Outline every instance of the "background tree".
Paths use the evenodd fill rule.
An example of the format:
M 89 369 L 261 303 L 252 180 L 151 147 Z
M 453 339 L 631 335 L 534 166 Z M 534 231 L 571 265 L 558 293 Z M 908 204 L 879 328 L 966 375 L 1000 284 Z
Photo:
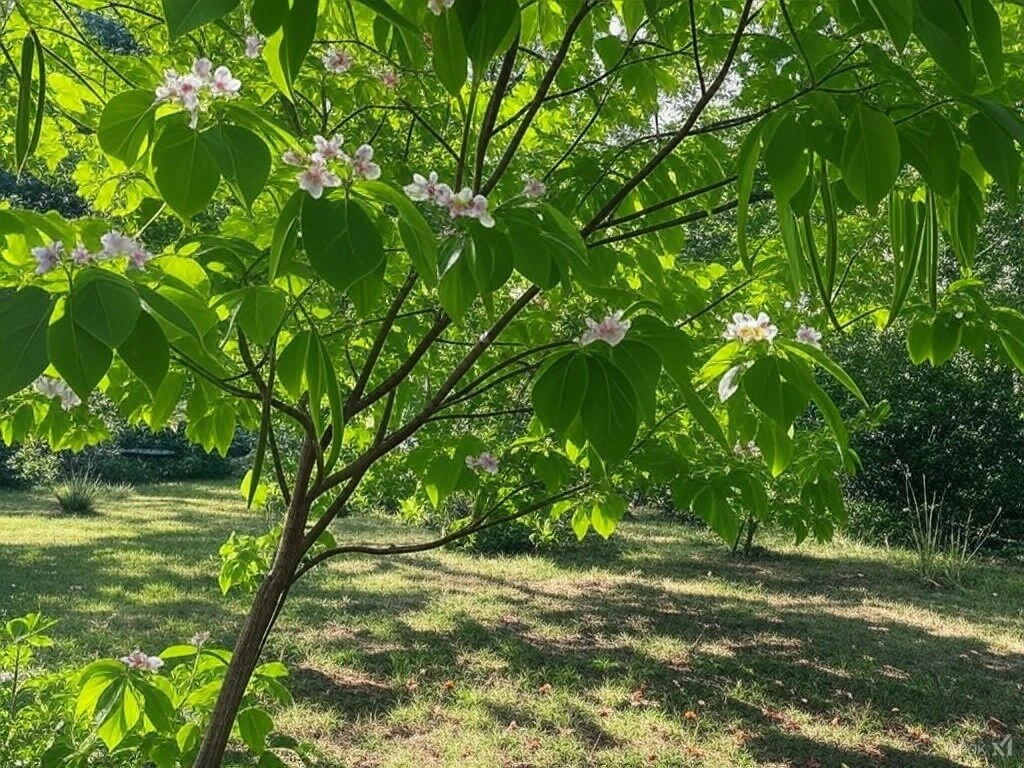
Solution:
M 747 510 L 768 515 L 766 479 L 784 474 L 803 502 L 783 518 L 800 535 L 827 536 L 843 508 L 837 474 L 857 466 L 840 413 L 815 376 L 822 368 L 865 404 L 855 383 L 819 348 L 826 322 L 835 333 L 862 318 L 908 317 L 910 356 L 940 365 L 962 344 L 1024 363 L 1024 315 L 991 305 L 971 268 L 989 178 L 1016 195 L 1024 126 L 1011 108 L 1020 83 L 1011 62 L 1019 7 L 980 0 L 642 2 L 638 0 L 364 0 L 340 3 L 274 0 L 119 4 L 108 9 L 131 33 L 116 46 L 96 33 L 103 24 L 66 0 L 18 0 L 2 24 L 8 83 L 0 102 L 15 130 L 9 165 L 16 170 L 68 163 L 91 214 L 75 219 L 11 209 L 1 211 L 0 339 L 10 362 L 0 375 L 5 440 L 42 436 L 56 449 L 84 443 L 101 428 L 87 403 L 97 388 L 131 420 L 159 429 L 184 398 L 188 438 L 209 449 L 226 447 L 239 424 L 260 435 L 247 488 L 250 503 L 272 485 L 284 503 L 271 566 L 259 583 L 202 745 L 175 758 L 202 768 L 218 766 L 249 679 L 291 588 L 315 566 L 342 555 L 388 556 L 433 548 L 527 514 L 570 515 L 576 532 L 609 535 L 626 508 L 621 484 L 637 472 L 660 472 L 675 496 L 731 543 Z M 473 498 L 473 513 L 459 529 L 410 547 L 348 542 L 334 524 L 365 477 L 415 436 L 420 447 L 405 454 L 433 505 L 457 490 Z M 736 211 L 737 263 L 690 260 L 685 225 Z M 518 438 L 500 446 L 482 442 L 476 424 L 513 415 L 532 416 Z M 801 438 L 801 417 L 812 403 L 834 436 L 828 452 Z M 772 200 L 779 225 L 758 236 L 748 227 L 752 205 Z M 144 243 L 171 215 L 182 227 L 161 251 Z M 888 249 L 864 237 L 874 220 L 888 212 Z M 940 283 L 948 258 L 940 244 L 949 243 L 960 279 Z M 288 433 L 299 435 L 296 453 L 281 450 Z

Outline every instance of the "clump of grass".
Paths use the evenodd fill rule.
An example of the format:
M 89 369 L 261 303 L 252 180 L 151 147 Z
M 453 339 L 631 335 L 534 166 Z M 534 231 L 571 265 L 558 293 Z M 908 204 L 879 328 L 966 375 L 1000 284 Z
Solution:
M 61 513 L 71 515 L 92 515 L 98 513 L 97 505 L 104 494 L 104 486 L 87 472 L 73 472 L 53 486 L 52 491 Z
M 912 527 L 914 550 L 916 557 L 916 570 L 923 580 L 937 587 L 963 587 L 973 567 L 977 554 L 990 538 L 998 516 L 982 528 L 974 529 L 973 516 L 969 514 L 966 521 L 959 523 L 943 520 L 942 513 L 943 498 L 935 491 L 929 496 L 927 478 L 922 477 L 922 493 L 919 500 L 908 475 L 905 477 L 908 509 L 913 512 Z

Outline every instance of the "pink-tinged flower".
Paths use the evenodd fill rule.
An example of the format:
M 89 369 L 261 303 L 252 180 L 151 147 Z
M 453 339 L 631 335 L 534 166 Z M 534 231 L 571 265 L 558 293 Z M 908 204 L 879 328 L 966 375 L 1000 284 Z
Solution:
M 393 70 L 387 70 L 381 73 L 380 78 L 383 85 L 389 89 L 393 89 L 397 87 L 399 80 L 398 74 Z
M 599 340 L 613 346 L 618 345 L 623 339 L 631 324 L 630 320 L 622 320 L 623 310 L 618 310 L 609 314 L 599 323 L 589 318 L 585 319 L 587 329 L 580 338 L 581 345 L 588 345 Z
M 232 76 L 230 70 L 225 66 L 220 66 L 214 71 L 212 81 L 209 86 L 212 96 L 229 99 L 237 97 L 242 84 L 240 80 Z
M 461 216 L 467 216 L 472 205 L 473 197 L 473 193 L 471 187 L 463 187 L 459 192 L 451 195 L 447 203 L 451 219 Z
M 202 631 L 194 634 L 190 640 L 191 645 L 199 647 L 203 646 L 210 638 L 210 631 Z
M 427 178 L 419 174 L 413 174 L 413 182 L 403 187 L 405 193 L 412 201 L 434 201 L 439 184 L 438 174 L 432 171 Z
M 449 207 L 451 206 L 455 196 L 450 186 L 443 184 L 438 184 L 434 190 L 433 201 L 440 207 Z
M 470 216 L 477 219 L 484 228 L 494 228 L 495 222 L 488 210 L 488 199 L 484 196 L 479 194 L 474 196 L 469 211 Z
M 379 178 L 381 174 L 380 166 L 372 161 L 374 152 L 372 146 L 365 144 L 359 147 L 349 161 L 353 173 L 356 177 L 368 180 L 374 180 Z
M 174 69 L 167 69 L 164 74 L 165 80 L 163 84 L 157 87 L 155 92 L 158 100 L 162 101 L 175 102 L 188 111 L 193 112 L 199 109 L 199 97 L 200 91 L 205 84 L 201 78 L 191 72 L 180 76 Z
M 255 59 L 260 56 L 266 43 L 266 39 L 263 35 L 254 33 L 247 36 L 245 42 L 245 56 L 251 59 Z
M 752 364 L 749 361 L 732 367 L 723 375 L 718 384 L 718 392 L 720 400 L 723 403 L 730 399 L 736 392 L 739 386 L 738 378 L 741 373 Z
M 471 469 L 483 471 L 493 475 L 499 471 L 499 466 L 498 459 L 491 453 L 485 452 L 475 457 L 467 456 L 465 460 L 466 466 Z
M 336 134 L 329 140 L 320 135 L 314 135 L 315 155 L 320 157 L 324 161 L 347 158 L 345 154 L 341 148 L 342 136 Z
M 147 262 L 154 258 L 153 254 L 146 249 L 142 244 L 135 242 L 134 246 L 128 255 L 129 261 L 129 265 L 135 269 L 140 271 L 144 270 Z
M 129 254 L 135 247 L 135 241 L 131 238 L 122 235 L 120 231 L 112 230 L 101 237 L 102 251 L 102 255 L 106 258 L 115 258 L 119 256 Z
M 762 311 L 756 318 L 751 315 L 743 313 L 735 313 L 732 320 L 723 335 L 727 340 L 738 340 L 746 344 L 762 341 L 772 342 L 778 331 L 777 327 L 771 324 L 769 317 Z
M 84 265 L 92 261 L 94 257 L 82 243 L 78 243 L 71 253 L 71 257 L 76 264 Z
M 435 15 L 441 15 L 446 10 L 450 9 L 454 4 L 455 0 L 428 0 L 427 4 L 430 11 Z
M 762 457 L 762 452 L 753 440 L 752 440 L 744 444 L 738 442 L 734 447 L 733 452 L 738 457 L 748 459 L 758 459 Z
M 812 327 L 801 324 L 796 334 L 796 340 L 801 343 L 820 349 L 822 336 L 821 332 Z
M 164 666 L 164 661 L 157 656 L 148 656 L 137 648 L 127 656 L 121 657 L 120 661 L 131 669 L 154 672 Z
M 326 69 L 333 74 L 343 74 L 349 70 L 353 63 L 353 57 L 347 50 L 337 48 L 332 46 L 322 57 L 322 61 Z
M 543 182 L 533 176 L 528 176 L 524 178 L 524 186 L 522 194 L 528 198 L 533 199 L 537 199 L 545 195 L 547 188 Z
M 205 83 L 209 84 L 212 80 L 213 76 L 213 65 L 209 58 L 202 57 L 194 59 L 192 73 Z
M 310 162 L 310 158 L 300 151 L 292 149 L 289 149 L 283 153 L 281 160 L 286 164 L 297 167 L 304 167 Z
M 48 399 L 60 398 L 62 410 L 68 411 L 81 404 L 81 400 L 67 384 L 63 380 L 46 376 L 40 376 L 34 383 L 34 389 Z
M 58 240 L 52 242 L 46 246 L 35 247 L 30 250 L 37 263 L 36 274 L 41 275 L 45 274 L 57 267 L 64 254 L 64 248 L 62 242 Z
M 304 171 L 297 176 L 299 187 L 307 192 L 315 199 L 319 199 L 322 195 L 325 187 L 337 187 L 341 185 L 341 181 L 338 176 L 328 170 L 322 162 L 318 162 L 314 159 L 307 166 Z

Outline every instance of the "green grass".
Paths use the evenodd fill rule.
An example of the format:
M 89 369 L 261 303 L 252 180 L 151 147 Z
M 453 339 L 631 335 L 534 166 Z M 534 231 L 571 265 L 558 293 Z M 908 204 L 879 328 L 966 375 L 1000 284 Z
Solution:
M 914 577 L 909 554 L 847 543 L 796 548 L 771 540 L 771 552 L 747 559 L 733 557 L 711 536 L 665 519 L 627 520 L 610 543 L 595 542 L 552 557 L 482 558 L 446 551 L 401 558 L 340 560 L 298 586 L 274 636 L 271 653 L 289 663 L 297 704 L 277 717 L 281 730 L 315 743 L 324 765 L 351 768 L 716 766 L 893 766 L 898 768 L 1024 764 L 1019 758 L 994 758 L 990 744 L 1010 734 L 1024 753 L 1024 579 L 1011 567 L 986 564 L 963 591 L 935 591 Z M 0 495 L 0 610 L 7 616 L 38 609 L 61 619 L 50 662 L 79 663 L 141 647 L 151 653 L 204 629 L 228 644 L 245 608 L 244 598 L 222 598 L 216 587 L 217 547 L 232 530 L 255 532 L 263 526 L 259 515 L 245 511 L 233 488 L 184 485 L 147 488 L 120 502 L 108 502 L 95 518 L 60 518 L 47 496 Z M 376 518 L 351 518 L 335 527 L 339 540 L 414 541 L 425 533 Z

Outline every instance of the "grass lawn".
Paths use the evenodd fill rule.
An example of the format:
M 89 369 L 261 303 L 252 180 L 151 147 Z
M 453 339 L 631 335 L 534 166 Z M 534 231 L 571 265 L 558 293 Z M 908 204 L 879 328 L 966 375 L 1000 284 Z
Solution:
M 1024 765 L 1024 577 L 1010 566 L 985 566 L 965 591 L 935 591 L 914 578 L 908 555 L 847 543 L 796 548 L 772 540 L 770 554 L 736 559 L 713 537 L 666 520 L 625 521 L 611 543 L 593 542 L 555 556 L 485 558 L 447 551 L 380 561 L 359 556 L 335 562 L 297 587 L 274 636 L 271 653 L 289 663 L 296 705 L 277 717 L 281 730 L 316 744 L 325 766 L 352 768 L 475 768 L 750 766 L 939 768 L 946 766 Z M 60 518 L 48 498 L 24 494 L 0 495 L 0 613 L 6 617 L 37 609 L 61 619 L 50 662 L 82 663 L 97 656 L 117 656 L 137 645 L 151 653 L 206 629 L 227 645 L 245 610 L 244 597 L 222 598 L 216 586 L 217 548 L 232 530 L 254 532 L 262 526 L 259 515 L 245 511 L 234 489 L 216 484 L 147 487 L 94 518 Z M 352 518 L 335 524 L 339 540 L 414 541 L 426 534 L 382 519 Z M 1014 736 L 1015 756 L 995 758 L 991 744 Z

